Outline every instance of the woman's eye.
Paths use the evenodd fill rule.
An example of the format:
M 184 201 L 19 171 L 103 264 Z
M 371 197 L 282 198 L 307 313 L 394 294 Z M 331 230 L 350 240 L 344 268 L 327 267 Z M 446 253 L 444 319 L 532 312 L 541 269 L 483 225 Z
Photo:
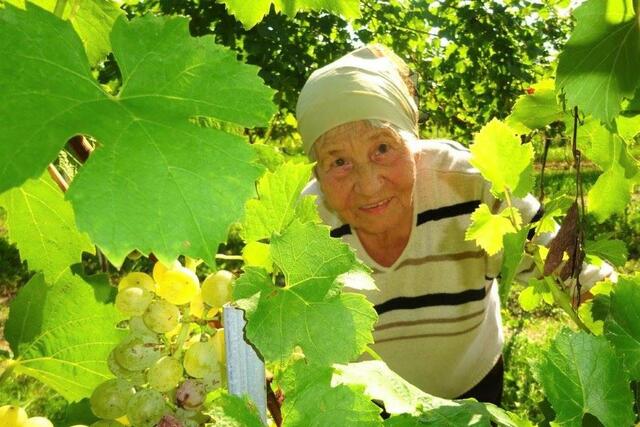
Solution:
M 386 143 L 380 143 L 378 147 L 378 152 L 379 154 L 383 154 L 388 152 L 390 148 L 388 144 Z
M 340 158 L 337 158 L 333 163 L 334 166 L 340 167 L 345 165 L 346 163 L 344 159 Z

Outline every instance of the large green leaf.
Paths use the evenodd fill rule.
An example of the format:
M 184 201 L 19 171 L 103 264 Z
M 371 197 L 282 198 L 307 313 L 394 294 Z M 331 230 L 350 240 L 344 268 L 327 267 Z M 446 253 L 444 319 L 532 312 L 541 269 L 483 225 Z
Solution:
M 599 222 L 603 222 L 608 218 L 615 213 L 623 213 L 629 203 L 632 184 L 629 180 L 625 178 L 625 171 L 619 164 L 613 163 L 609 169 L 599 176 L 596 182 L 588 192 L 588 211 L 593 214 Z
M 103 59 L 111 50 L 111 46 L 109 38 L 109 34 L 116 19 L 123 14 L 115 1 L 107 0 L 83 0 L 81 1 L 72 1 L 66 2 L 62 17 L 69 20 L 82 40 L 89 62 L 93 65 Z M 57 0 L 33 0 L 29 2 L 39 6 L 53 13 L 56 6 Z M 3 0 L 6 2 L 25 9 L 25 0 Z
M 267 360 L 286 360 L 296 346 L 300 346 L 310 363 L 326 365 L 351 361 L 360 354 L 373 341 L 371 332 L 377 317 L 372 305 L 363 295 L 339 292 L 344 284 L 336 278 L 349 271 L 362 269 L 350 248 L 336 239 L 330 238 L 328 228 L 311 223 L 301 224 L 296 221 L 280 236 L 274 236 L 271 246 L 274 264 L 285 274 L 284 284 L 277 277 L 275 285 L 264 269 L 247 267 L 234 286 L 234 297 L 246 312 L 247 321 L 246 336 Z M 330 328 L 328 324 L 339 324 L 341 328 Z
M 382 426 L 382 420 L 379 415 L 380 409 L 363 392 L 364 386 L 331 385 L 333 370 L 329 367 L 321 368 L 307 366 L 303 359 L 288 367 L 280 381 L 286 397 L 282 409 L 284 427 L 331 426 L 364 426 L 378 427 Z
M 122 339 L 125 333 L 114 326 L 121 319 L 112 303 L 113 291 L 106 276 L 93 276 L 84 278 L 67 270 L 56 285 L 51 286 L 46 283 L 42 274 L 37 274 L 20 291 L 11 304 L 9 317 L 6 324 L 5 335 L 14 353 L 16 364 L 15 371 L 31 376 L 45 383 L 70 401 L 77 401 L 90 396 L 93 389 L 99 384 L 112 376 L 106 362 L 108 354 Z
M 629 380 L 612 347 L 603 336 L 596 337 L 582 332 L 576 333 L 566 329 L 559 333 L 542 359 L 536 371 L 546 396 L 555 410 L 557 416 L 555 421 L 561 426 L 582 426 L 583 416 L 588 413 L 598 418 L 605 427 L 631 426 L 635 419 L 633 411 L 633 398 L 629 385 Z
M 609 262 L 615 266 L 622 267 L 626 263 L 628 256 L 628 250 L 624 241 L 615 239 L 603 239 L 596 241 L 585 241 L 585 250 L 587 254 L 597 256 Z
M 604 330 L 605 336 L 614 346 L 617 352 L 622 355 L 626 367 L 634 380 L 640 380 L 640 314 L 637 309 L 640 305 L 640 276 L 621 276 L 610 295 L 610 308 L 609 315 L 605 321 Z
M 259 179 L 257 188 L 259 199 L 252 199 L 247 202 L 243 233 L 243 237 L 249 241 L 259 240 L 271 237 L 272 233 L 281 233 L 295 217 L 301 222 L 312 221 L 320 222 L 315 205 L 315 197 L 308 196 L 300 197 L 300 193 L 309 180 L 313 166 L 290 162 L 282 165 L 274 172 L 267 172 Z
M 564 90 L 570 107 L 577 105 L 580 110 L 610 124 L 618 114 L 623 97 L 631 98 L 640 82 L 640 75 L 637 71 L 640 67 L 640 35 L 637 12 L 634 7 L 634 0 L 588 0 L 575 10 L 576 26 L 560 57 L 557 71 L 556 86 L 558 90 Z
M 276 12 L 283 12 L 290 16 L 294 16 L 298 11 L 325 10 L 335 14 L 339 14 L 348 19 L 354 19 L 360 17 L 359 4 L 359 0 L 255 0 L 251 1 L 241 0 L 221 0 L 226 6 L 229 12 L 235 16 L 237 20 L 241 22 L 246 29 L 253 27 L 269 12 L 272 4 Z
M 474 142 L 470 148 L 472 155 L 471 162 L 492 185 L 491 191 L 495 195 L 503 194 L 507 190 L 517 197 L 523 197 L 531 190 L 530 186 L 521 185 L 522 181 L 533 183 L 531 178 L 532 170 L 531 165 L 533 158 L 533 149 L 531 144 L 521 144 L 520 138 L 516 136 L 516 132 L 507 125 L 496 119 L 492 119 L 474 138 Z
M 50 178 L 47 172 L 37 180 L 30 180 L 24 183 L 21 187 L 13 189 L 0 195 L 0 204 L 8 210 L 7 221 L 10 240 L 17 244 L 22 258 L 28 261 L 30 269 L 42 271 L 48 283 L 55 284 L 64 273 L 69 271 L 71 265 L 81 261 L 81 255 L 83 251 L 93 251 L 93 247 L 87 236 L 76 229 L 74 215 L 70 204 L 64 200 L 63 193 Z
M 515 103 L 511 113 L 506 119 L 506 124 L 515 129 L 521 126 L 525 127 L 525 131 L 542 128 L 551 123 L 565 119 L 565 113 L 557 101 L 553 80 L 545 80 L 535 84 L 530 88 L 530 92 L 519 97 Z
M 402 378 L 397 374 L 389 369 L 383 361 L 366 361 L 345 365 L 334 365 L 335 372 L 333 380 L 334 384 L 358 385 L 364 387 L 364 393 L 370 398 L 384 402 L 385 411 L 392 415 L 406 413 L 414 413 L 421 404 L 421 400 L 428 395 Z
M 117 266 L 134 247 L 144 253 L 153 251 L 161 261 L 168 262 L 180 253 L 212 262 L 218 243 L 225 240 L 229 224 L 240 217 L 246 199 L 254 193 L 254 182 L 261 170 L 252 163 L 255 155 L 242 138 L 219 130 L 201 128 L 189 123 L 190 118 L 201 115 L 249 127 L 264 124 L 275 109 L 270 99 L 272 91 L 264 86 L 257 76 L 257 68 L 238 63 L 233 52 L 215 44 L 212 37 L 191 38 L 187 20 L 181 17 L 163 18 L 150 15 L 129 21 L 122 17 L 116 21 L 111 36 L 114 54 L 122 73 L 122 87 L 117 97 L 105 93 L 91 75 L 81 41 L 69 24 L 30 4 L 26 12 L 9 6 L 0 11 L 0 114 L 0 192 L 20 184 L 29 177 L 38 176 L 71 135 L 80 133 L 93 136 L 100 144 L 75 178 L 68 192 L 79 225 Z

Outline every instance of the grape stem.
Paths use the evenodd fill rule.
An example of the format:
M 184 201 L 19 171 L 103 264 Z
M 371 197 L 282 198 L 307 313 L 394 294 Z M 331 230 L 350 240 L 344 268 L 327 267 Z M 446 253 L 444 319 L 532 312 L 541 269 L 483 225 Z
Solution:
M 13 371 L 18 362 L 10 359 L 3 362 L 2 367 L 3 369 L 1 374 L 0 375 L 0 385 L 2 385 L 6 380 L 12 376 Z
M 374 360 L 378 360 L 379 361 L 383 360 L 381 356 L 371 348 L 372 347 L 367 346 L 364 351 L 366 353 L 371 356 Z
M 57 0 L 56 3 L 54 10 L 54 15 L 62 19 L 65 8 L 67 4 L 67 0 Z
M 176 341 L 176 345 L 175 349 L 171 355 L 177 357 L 181 354 L 184 343 L 188 337 L 190 325 L 191 321 L 185 320 L 187 321 L 183 321 L 178 337 Z M 188 318 L 189 316 L 189 307 L 186 307 L 183 314 L 183 319 Z

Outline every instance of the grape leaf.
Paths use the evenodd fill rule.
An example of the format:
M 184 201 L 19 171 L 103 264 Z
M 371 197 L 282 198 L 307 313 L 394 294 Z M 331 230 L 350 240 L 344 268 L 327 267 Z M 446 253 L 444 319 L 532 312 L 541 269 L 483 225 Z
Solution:
M 75 178 L 67 194 L 74 208 L 77 223 L 116 265 L 134 248 L 146 253 L 153 251 L 161 261 L 168 263 L 180 254 L 212 261 L 219 242 L 225 240 L 229 224 L 240 217 L 246 199 L 254 193 L 254 182 L 261 170 L 251 163 L 255 155 L 242 138 L 222 131 L 198 127 L 188 121 L 192 116 L 204 116 L 245 126 L 263 125 L 274 110 L 270 97 L 273 92 L 264 86 L 257 76 L 257 68 L 239 63 L 233 52 L 214 43 L 212 35 L 194 39 L 189 36 L 187 19 L 181 17 L 163 18 L 150 15 L 129 21 L 122 17 L 115 22 L 111 35 L 114 55 L 122 72 L 123 84 L 117 97 L 105 93 L 91 75 L 81 42 L 70 24 L 32 5 L 25 11 L 7 5 L 0 14 L 0 114 L 4 119 L 0 128 L 0 192 L 20 184 L 29 177 L 38 176 L 70 137 L 79 133 L 93 136 L 100 144 Z
M 309 223 L 304 224 L 294 221 L 281 236 L 276 236 L 272 239 L 271 248 L 274 264 L 285 274 L 284 284 L 276 285 L 262 268 L 246 267 L 245 272 L 236 282 L 234 288 L 234 299 L 240 307 L 244 309 L 247 320 L 246 335 L 266 360 L 283 360 L 289 357 L 296 345 L 301 347 L 309 363 L 325 365 L 348 362 L 359 355 L 373 341 L 371 331 L 377 317 L 372 305 L 363 295 L 339 292 L 343 285 L 337 278 L 343 273 L 361 268 L 350 248 L 338 240 L 331 238 L 327 227 Z M 342 325 L 339 329 L 327 327 L 328 322 Z M 257 293 L 259 297 L 257 302 L 252 299 Z
M 553 302 L 553 298 L 548 286 L 543 280 L 533 279 L 529 281 L 528 286 L 521 291 L 518 297 L 519 303 L 522 309 L 529 312 L 535 310 L 543 301 L 551 303 Z
M 634 381 L 640 379 L 640 319 L 638 311 L 640 304 L 640 276 L 621 276 L 613 289 L 610 298 L 609 314 L 605 321 L 604 330 L 605 336 L 614 346 L 617 352 L 622 355 L 625 365 Z
M 67 270 L 55 286 L 47 285 L 42 274 L 36 274 L 20 291 L 11 304 L 5 334 L 16 359 L 16 372 L 31 376 L 46 384 L 70 401 L 78 401 L 89 396 L 98 384 L 113 376 L 109 370 L 106 362 L 108 354 L 124 337 L 124 332 L 113 326 L 121 319 L 113 304 L 113 290 L 106 276 L 93 276 L 84 278 Z
M 597 181 L 591 188 L 588 193 L 588 204 L 589 212 L 593 214 L 598 222 L 602 223 L 608 218 L 615 213 L 623 213 L 625 210 L 630 200 L 630 192 L 632 188 L 631 182 L 625 178 L 625 170 L 618 164 L 614 162 L 611 167 L 598 177 Z
M 640 132 L 640 112 L 634 111 L 623 111 L 616 119 L 616 129 L 618 134 L 622 137 L 624 141 L 631 145 L 634 141 L 634 139 Z
M 360 18 L 359 4 L 359 0 L 256 0 L 249 2 L 245 0 L 221 0 L 226 6 L 229 13 L 235 16 L 237 20 L 241 22 L 245 29 L 250 29 L 263 19 L 264 16 L 268 14 L 272 3 L 276 12 L 282 12 L 292 17 L 299 11 L 322 10 L 341 15 L 348 19 Z
M 451 427 L 466 426 L 487 427 L 491 427 L 491 417 L 485 406 L 481 403 L 474 400 L 452 401 L 432 397 L 427 400 L 423 400 L 425 404 L 424 408 L 416 414 L 404 414 L 392 417 L 386 420 L 384 426 L 402 427 L 417 426 Z
M 618 114 L 623 97 L 632 97 L 640 81 L 640 75 L 637 71 L 640 67 L 640 33 L 638 20 L 633 0 L 588 0 L 575 10 L 576 25 L 571 36 L 559 58 L 556 81 L 556 89 L 565 91 L 569 106 L 579 106 L 580 110 L 610 124 Z
M 366 361 L 345 365 L 334 365 L 335 372 L 332 381 L 333 385 L 342 384 L 362 386 L 366 395 L 370 398 L 384 402 L 385 411 L 391 415 L 415 412 L 420 403 L 420 399 L 429 396 L 424 392 L 408 382 L 394 372 L 382 361 Z
M 81 39 L 85 49 L 90 64 L 94 65 L 104 58 L 111 50 L 111 46 L 109 36 L 110 31 L 116 19 L 123 14 L 116 2 L 109 0 L 84 0 L 81 2 L 67 2 L 62 17 L 64 19 L 68 19 Z M 57 0 L 30 0 L 30 2 L 39 6 L 51 12 L 55 9 Z M 23 9 L 25 8 L 25 0 L 3 0 L 7 2 Z
M 517 208 L 506 208 L 500 213 L 495 215 L 490 212 L 489 208 L 486 204 L 482 204 L 471 214 L 471 224 L 465 234 L 465 240 L 476 240 L 476 244 L 486 251 L 489 256 L 494 255 L 503 248 L 503 237 L 508 233 L 514 233 L 517 231 L 510 219 L 511 212 L 515 219 L 517 226 L 521 226 L 521 216 Z
M 332 388 L 331 383 L 333 371 L 330 367 L 321 368 L 307 366 L 304 360 L 300 360 L 289 366 L 282 377 L 280 383 L 286 397 L 282 407 L 284 427 L 331 426 L 371 426 L 379 427 L 383 424 L 380 415 L 380 408 L 373 403 L 363 392 L 364 387 L 356 386 L 338 385 Z
M 510 114 L 505 120 L 506 124 L 515 129 L 520 125 L 526 127 L 526 133 L 534 129 L 540 129 L 553 122 L 563 120 L 565 116 L 562 107 L 558 104 L 553 80 L 544 80 L 531 86 L 532 93 L 528 93 L 518 97 Z
M 596 417 L 606 426 L 628 426 L 633 424 L 635 417 L 633 410 L 633 398 L 629 385 L 629 380 L 612 347 L 604 337 L 596 337 L 583 332 L 576 333 L 564 328 L 557 336 L 537 367 L 537 375 L 542 385 L 545 395 L 550 402 L 557 415 L 555 422 L 563 426 L 582 426 L 583 416 L 588 413 Z
M 602 239 L 604 240 L 592 241 L 585 241 L 585 250 L 587 254 L 597 256 L 608 261 L 615 266 L 622 266 L 626 263 L 628 256 L 628 251 L 626 245 L 623 241 L 615 239 Z
M 29 180 L 20 187 L 11 190 L 0 195 L 0 204 L 8 210 L 7 221 L 10 240 L 16 243 L 20 251 L 21 258 L 27 260 L 31 269 L 43 271 L 47 283 L 55 284 L 64 273 L 68 272 L 71 265 L 81 261 L 82 251 L 93 252 L 94 248 L 87 236 L 76 229 L 74 215 L 70 204 L 64 200 L 62 192 L 45 172 L 38 180 Z
M 532 190 L 526 186 L 520 185 L 521 181 L 532 183 L 531 175 L 532 171 L 531 165 L 533 158 L 533 149 L 531 144 L 521 144 L 520 138 L 516 136 L 516 132 L 507 125 L 497 119 L 493 119 L 474 136 L 474 141 L 470 148 L 472 155 L 471 164 L 479 170 L 484 178 L 492 183 L 491 192 L 497 196 L 508 190 L 516 197 L 523 197 Z
M 256 241 L 252 241 L 247 243 L 242 250 L 242 254 L 243 260 L 246 266 L 255 266 L 263 268 L 270 273 L 273 271 L 273 261 L 271 257 L 271 252 L 270 245 Z
M 203 412 L 212 418 L 204 426 L 245 427 L 263 427 L 262 421 L 259 415 L 249 399 L 231 395 L 223 393 L 207 406 L 207 410 Z
M 274 172 L 266 172 L 257 183 L 259 199 L 252 199 L 247 202 L 243 233 L 243 237 L 249 241 L 258 240 L 271 237 L 272 233 L 284 230 L 295 217 L 302 222 L 311 221 L 320 222 L 315 206 L 314 197 L 308 196 L 300 197 L 300 193 L 309 180 L 313 166 L 290 162 L 282 165 Z
M 603 170 L 611 168 L 612 164 L 617 163 L 621 165 L 625 170 L 625 178 L 631 178 L 638 174 L 638 165 L 636 160 L 629 154 L 627 143 L 618 135 L 613 134 L 596 120 L 592 119 L 586 119 L 584 125 L 579 128 L 578 136 L 580 134 L 578 146 L 583 153 Z
M 508 233 L 503 236 L 503 242 L 504 252 L 503 261 L 500 274 L 500 285 L 499 292 L 501 301 L 506 304 L 512 283 L 515 278 L 519 266 L 523 258 L 524 252 L 524 247 L 529 231 L 529 225 L 514 233 Z

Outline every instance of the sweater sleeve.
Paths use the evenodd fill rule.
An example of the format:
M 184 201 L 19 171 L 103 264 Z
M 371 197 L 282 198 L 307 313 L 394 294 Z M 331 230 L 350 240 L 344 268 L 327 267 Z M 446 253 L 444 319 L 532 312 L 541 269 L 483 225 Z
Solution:
M 616 282 L 617 275 L 612 266 L 604 261 L 600 267 L 584 262 L 579 276 L 582 293 L 586 292 L 598 282 L 606 278 Z M 511 203 L 518 208 L 521 214 L 523 224 L 535 223 L 543 217 L 545 209 L 531 193 L 523 198 L 514 198 Z M 525 253 L 517 269 L 515 280 L 525 283 L 534 278 L 539 278 L 540 274 L 536 270 L 534 261 L 532 256 Z M 548 247 L 557 234 L 560 226 L 554 222 L 555 227 L 554 231 L 537 234 L 535 228 L 530 229 L 527 237 L 528 241 Z M 503 258 L 503 250 L 487 261 L 487 269 L 493 273 L 495 277 L 499 276 Z M 487 184 L 486 199 L 493 214 L 500 212 L 506 207 L 506 202 L 497 200 L 488 190 L 489 184 Z M 574 294 L 575 279 L 570 278 L 565 281 L 565 286 L 571 289 L 571 293 Z

